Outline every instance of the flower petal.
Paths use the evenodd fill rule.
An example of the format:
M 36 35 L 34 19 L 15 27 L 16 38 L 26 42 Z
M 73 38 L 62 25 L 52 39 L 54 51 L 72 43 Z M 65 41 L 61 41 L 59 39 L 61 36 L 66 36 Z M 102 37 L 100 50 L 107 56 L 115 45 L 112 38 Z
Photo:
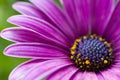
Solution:
M 69 49 L 66 47 L 70 47 L 66 45 L 57 40 L 51 38 L 50 39 L 48 35 L 48 37 L 46 36 L 41 35 L 37 33 L 36 32 L 29 29 L 23 28 L 17 28 L 13 27 L 15 28 L 8 28 L 2 31 L 0 35 L 2 35 L 0 36 L 8 40 L 15 42 L 31 42 L 44 43 L 53 45 L 58 46 L 65 49 Z
M 77 71 L 71 78 L 70 80 L 83 80 L 83 77 L 84 73 L 80 71 Z
M 98 80 L 105 80 L 105 78 L 103 76 L 99 71 L 97 74 Z
M 120 69 L 115 70 L 115 68 L 113 68 L 106 70 L 101 72 L 101 73 L 103 76 L 105 80 L 119 80 L 120 78 L 120 74 L 119 76 L 120 70 Z
M 120 50 L 119 52 L 115 52 L 114 56 L 115 58 L 115 60 L 120 60 Z
M 104 33 L 105 38 L 107 38 L 110 41 L 114 42 L 117 37 L 117 39 L 120 39 L 120 36 L 119 36 L 120 35 L 119 29 L 120 29 L 120 19 L 119 19 L 120 18 L 120 0 L 116 6 L 115 10 L 114 11 L 112 15 L 112 16 L 106 28 L 105 33 Z M 118 38 L 119 37 L 119 38 Z
M 66 46 L 70 46 L 70 41 L 71 40 L 67 39 L 67 37 L 63 34 L 56 28 L 45 21 L 40 19 L 38 19 L 34 17 L 20 15 L 18 16 L 14 16 L 8 19 L 8 21 L 17 25 L 20 26 L 34 30 L 34 31 L 39 32 L 37 33 L 41 35 L 39 36 L 43 35 L 42 36 L 49 38 L 49 40 L 53 40 L 53 39 Z
M 32 31 L 27 29 L 14 27 L 15 28 L 8 28 L 2 31 L 1 33 L 1 37 L 2 37 L 8 40 L 15 42 L 40 42 L 41 39 L 41 42 L 45 42 L 46 41 L 42 38 L 41 37 L 40 35 Z
M 45 17 L 45 14 L 36 7 L 33 5 L 27 2 L 16 2 L 13 6 L 14 9 L 22 14 L 28 15 L 41 18 L 46 20 L 49 19 L 46 15 Z
M 92 79 L 96 80 L 99 80 L 96 73 L 94 72 L 85 72 L 83 78 L 83 80 L 94 80 Z
M 87 0 L 74 0 L 76 1 L 68 0 L 61 0 L 61 1 L 63 4 L 68 14 L 71 18 L 72 19 L 75 21 L 74 23 L 80 25 L 78 30 L 83 34 L 83 33 L 85 34 L 89 33 L 91 26 L 92 28 L 92 34 L 96 34 L 101 36 L 103 33 L 110 19 L 115 7 L 115 0 L 89 0 L 91 1 Z M 76 21 L 76 19 L 79 21 L 79 22 Z
M 73 75 L 70 80 L 94 80 L 92 79 L 96 80 L 99 80 L 96 73 L 94 72 L 85 72 L 77 71 L 79 72 L 75 72 L 77 73 Z
M 51 45 L 40 43 L 17 43 L 19 44 L 14 44 L 6 48 L 4 52 L 5 54 L 5 55 L 18 57 L 25 58 L 47 58 L 49 59 L 52 58 L 50 59 L 55 58 L 65 58 L 69 57 L 67 55 L 70 53 L 66 51 L 67 50 L 61 49 L 59 48 Z
M 49 60 L 42 62 L 39 63 L 39 61 L 37 64 L 33 65 L 29 68 L 27 69 L 29 70 L 24 70 L 25 75 L 18 72 L 22 71 L 20 70 L 23 68 L 27 68 L 27 65 L 24 67 L 24 64 L 21 68 L 21 66 L 15 69 L 11 74 L 9 78 L 11 80 L 17 79 L 28 80 L 40 80 L 44 78 L 55 71 L 61 68 L 72 64 L 72 63 L 68 61 L 70 60 L 64 59 L 56 59 L 54 60 Z M 19 76 L 14 76 L 15 74 L 19 74 Z
M 80 33 L 80 34 L 84 34 L 81 36 L 86 35 L 88 35 L 91 25 L 90 27 L 90 9 L 89 0 L 73 0 L 75 1 L 71 0 L 71 2 L 73 2 L 73 4 L 75 3 L 76 16 L 75 18 L 79 20 L 78 21 L 79 29 L 78 29 Z M 70 0 L 66 0 L 69 1 L 70 1 Z M 75 12 L 71 12 L 74 13 L 75 13 Z M 69 14 L 70 14 L 70 13 L 69 12 Z M 73 6 L 74 6 L 74 5 L 73 5 Z
M 112 42 L 112 48 L 113 48 L 114 53 L 116 56 L 120 57 L 118 56 L 120 54 L 120 40 L 117 40 L 118 41 Z M 118 55 L 117 55 L 118 54 Z
M 35 60 L 31 60 L 24 63 L 23 63 L 14 69 L 11 73 L 9 77 L 9 80 L 13 80 L 20 79 L 18 80 L 22 79 L 27 75 L 28 75 L 30 70 L 32 70 L 32 68 L 38 64 L 43 62 L 47 60 L 37 59 Z
M 28 64 L 23 64 L 19 66 L 15 69 L 13 71 L 9 77 L 9 80 L 13 80 L 17 79 L 20 80 L 18 79 L 27 80 L 40 80 L 45 77 L 57 70 L 61 68 L 72 64 L 73 63 L 68 62 L 70 61 L 66 59 L 57 59 L 53 60 L 49 60 L 42 62 L 41 62 L 38 60 L 36 60 L 40 62 L 36 62 L 34 65 L 33 61 L 31 62 L 26 63 Z
M 72 21 L 73 24 L 75 28 L 76 34 L 79 38 L 81 36 L 79 35 L 80 33 L 80 28 L 79 30 L 80 25 L 78 19 L 76 12 L 76 10 L 74 0 L 60 0 L 64 8 L 64 9 L 69 17 Z
M 111 42 L 113 49 L 114 53 L 119 53 L 120 51 L 120 40 L 118 39 L 117 41 Z
M 75 36 L 74 31 L 75 33 L 74 28 L 75 27 L 73 27 L 68 19 L 65 14 L 59 6 L 56 5 L 58 4 L 55 4 L 53 0 L 39 0 L 41 1 L 37 0 L 29 0 L 34 4 L 42 11 L 54 22 L 57 26 L 70 40 L 74 40 L 75 38 Z
M 120 60 L 119 59 L 115 59 L 114 62 L 114 64 L 110 67 L 113 68 L 120 68 Z
M 79 69 L 77 68 L 76 68 L 74 64 L 73 65 L 67 66 L 60 69 L 48 76 L 46 80 L 70 80 L 71 76 Z M 60 76 L 60 74 L 61 74 L 61 75 Z
M 92 17 L 91 15 L 92 19 L 91 22 L 92 20 L 92 29 L 93 35 L 94 33 L 101 36 L 102 36 L 109 21 L 110 20 L 115 7 L 115 0 L 91 0 L 91 4 L 92 8 L 91 6 Z

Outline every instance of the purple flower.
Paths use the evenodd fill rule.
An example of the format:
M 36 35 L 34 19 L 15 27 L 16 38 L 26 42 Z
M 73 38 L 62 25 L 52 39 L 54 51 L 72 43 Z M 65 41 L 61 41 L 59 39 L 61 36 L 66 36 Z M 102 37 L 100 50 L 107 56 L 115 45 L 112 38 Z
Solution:
M 10 56 L 22 58 L 28 58 L 33 59 L 22 64 L 13 70 L 9 77 L 9 80 L 40 80 L 44 78 L 47 80 L 104 80 L 120 80 L 120 23 L 120 2 L 115 2 L 115 0 L 61 0 L 62 8 L 56 4 L 51 0 L 30 0 L 31 3 L 22 2 L 18 2 L 13 5 L 13 8 L 22 14 L 22 15 L 13 16 L 8 19 L 9 22 L 21 27 L 16 27 L 3 30 L 1 34 L 2 37 L 8 40 L 15 42 L 15 44 L 9 46 L 4 50 L 5 55 Z

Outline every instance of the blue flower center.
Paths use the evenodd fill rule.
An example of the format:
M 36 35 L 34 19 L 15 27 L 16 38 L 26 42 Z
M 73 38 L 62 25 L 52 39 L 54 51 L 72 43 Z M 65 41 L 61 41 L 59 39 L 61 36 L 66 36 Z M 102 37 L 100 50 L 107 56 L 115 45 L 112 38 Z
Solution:
M 71 59 L 75 64 L 76 66 L 80 68 L 80 70 L 84 71 L 88 70 L 86 71 L 99 71 L 104 69 L 110 67 L 110 66 L 113 62 L 113 58 L 114 58 L 111 44 L 106 41 L 104 41 L 106 40 L 102 38 L 95 35 L 91 35 L 87 36 L 84 36 L 78 39 L 77 38 L 74 44 L 71 49 Z

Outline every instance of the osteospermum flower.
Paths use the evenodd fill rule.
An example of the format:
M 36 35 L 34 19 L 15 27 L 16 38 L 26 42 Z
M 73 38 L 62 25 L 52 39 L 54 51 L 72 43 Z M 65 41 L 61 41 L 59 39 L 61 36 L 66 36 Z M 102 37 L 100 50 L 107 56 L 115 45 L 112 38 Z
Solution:
M 15 42 L 15 44 L 11 45 L 5 49 L 4 54 L 10 56 L 24 58 L 31 58 L 31 60 L 22 64 L 13 70 L 9 77 L 9 80 L 40 80 L 44 78 L 46 80 L 119 80 L 120 78 L 120 41 L 120 2 L 115 2 L 115 0 L 61 0 L 62 7 L 55 4 L 53 0 L 30 0 L 31 3 L 22 2 L 18 2 L 13 5 L 13 8 L 22 14 L 22 15 L 13 16 L 8 19 L 9 22 L 21 27 L 16 27 L 3 30 L 1 34 L 2 37 L 11 41 Z

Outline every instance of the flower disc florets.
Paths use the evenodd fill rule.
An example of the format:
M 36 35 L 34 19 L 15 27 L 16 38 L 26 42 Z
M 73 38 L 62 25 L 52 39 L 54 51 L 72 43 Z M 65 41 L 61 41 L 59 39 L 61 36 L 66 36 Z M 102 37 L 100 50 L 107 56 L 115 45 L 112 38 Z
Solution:
M 74 43 L 74 44 L 71 49 L 71 59 L 75 64 L 76 65 L 81 69 L 79 70 L 86 71 L 84 70 L 91 71 L 98 71 L 110 66 L 112 64 L 114 56 L 113 55 L 112 46 L 104 39 L 95 35 L 91 35 L 87 36 L 84 36 L 78 39 L 77 38 L 75 42 Z

